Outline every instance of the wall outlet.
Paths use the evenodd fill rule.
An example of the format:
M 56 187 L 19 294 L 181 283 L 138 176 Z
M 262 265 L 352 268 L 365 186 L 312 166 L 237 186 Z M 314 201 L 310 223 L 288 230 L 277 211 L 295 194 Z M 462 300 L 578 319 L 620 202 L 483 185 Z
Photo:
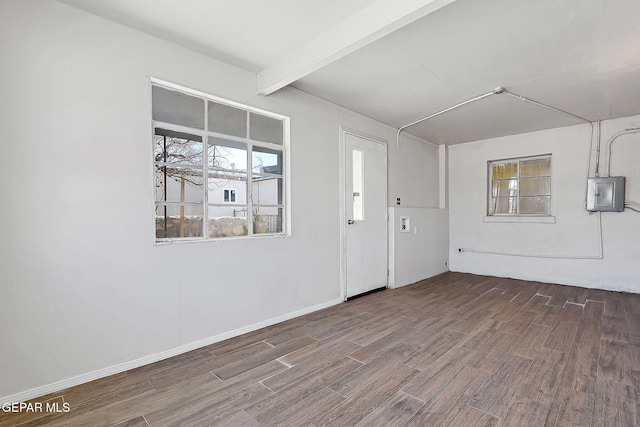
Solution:
M 411 228 L 410 217 L 402 216 L 400 218 L 400 232 L 406 233 L 410 233 L 411 232 Z

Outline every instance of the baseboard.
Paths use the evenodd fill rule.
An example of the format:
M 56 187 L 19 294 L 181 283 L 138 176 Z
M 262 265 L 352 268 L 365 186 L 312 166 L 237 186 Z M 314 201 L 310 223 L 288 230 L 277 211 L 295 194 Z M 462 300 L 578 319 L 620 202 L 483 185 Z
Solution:
M 0 403 L 10 403 L 21 402 L 63 390 L 75 386 L 149 364 L 175 356 L 231 338 L 269 326 L 307 314 L 342 303 L 340 298 L 270 319 L 217 335 L 168 350 L 102 369 L 31 389 L 26 391 L 0 398 Z

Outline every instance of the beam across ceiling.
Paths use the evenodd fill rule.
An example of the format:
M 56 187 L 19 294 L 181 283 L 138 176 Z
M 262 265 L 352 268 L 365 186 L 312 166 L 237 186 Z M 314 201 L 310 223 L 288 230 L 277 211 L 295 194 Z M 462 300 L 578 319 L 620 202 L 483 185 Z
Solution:
M 257 91 L 259 95 L 268 95 L 290 84 L 319 69 L 324 67 L 412 22 L 438 10 L 456 0 L 377 0 L 361 10 L 318 36 L 275 63 L 261 71 L 257 76 Z

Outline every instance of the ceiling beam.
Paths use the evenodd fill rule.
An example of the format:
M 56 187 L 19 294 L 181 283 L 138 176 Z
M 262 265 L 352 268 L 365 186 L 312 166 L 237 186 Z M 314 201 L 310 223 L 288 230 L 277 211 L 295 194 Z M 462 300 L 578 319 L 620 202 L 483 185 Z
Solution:
M 257 91 L 259 95 L 268 95 L 307 75 L 336 61 L 349 54 L 386 35 L 451 3 L 456 0 L 377 0 L 343 21 L 332 27 L 282 59 L 259 72 L 257 76 Z

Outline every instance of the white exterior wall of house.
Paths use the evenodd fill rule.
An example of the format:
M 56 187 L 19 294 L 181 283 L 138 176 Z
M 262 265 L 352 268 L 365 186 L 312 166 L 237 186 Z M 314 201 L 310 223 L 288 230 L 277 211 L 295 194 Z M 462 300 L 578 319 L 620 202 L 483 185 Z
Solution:
M 221 207 L 218 207 L 216 211 L 221 215 L 233 217 L 237 216 L 242 217 L 246 216 L 246 212 L 238 212 L 242 209 L 246 209 L 247 191 L 246 181 L 229 180 L 225 180 L 213 185 L 210 184 L 208 192 L 208 200 L 210 204 L 221 204 L 225 206 Z M 235 202 L 225 202 L 224 197 L 224 190 L 235 190 Z
M 591 177 L 595 174 L 596 144 L 590 148 L 591 128 L 587 124 L 450 146 L 449 151 L 450 248 L 450 269 L 457 271 L 620 291 L 640 293 L 640 214 L 632 211 L 602 213 L 603 259 L 588 259 L 600 255 L 598 214 L 586 212 L 587 171 Z M 555 218 L 555 223 L 530 223 L 486 222 L 485 217 L 487 210 L 487 161 L 544 154 L 552 154 L 552 214 Z M 626 199 L 640 202 L 640 133 L 624 135 L 616 141 L 612 153 L 612 176 L 626 176 Z M 606 143 L 616 133 L 627 128 L 640 126 L 640 116 L 602 121 L 601 176 L 606 162 Z M 470 252 L 481 251 L 507 253 L 511 256 Z
M 4 185 L 0 223 L 5 227 L 0 245 L 0 401 L 13 401 L 32 397 L 157 360 L 340 301 L 339 126 L 346 126 L 389 141 L 389 201 L 402 191 L 404 202 L 418 207 L 438 198 L 437 151 L 412 142 L 395 149 L 395 129 L 294 89 L 286 89 L 267 97 L 256 96 L 256 75 L 51 0 L 14 0 L 0 2 L 0 94 L 0 125 L 3 130 L 3 154 L 0 158 L 0 180 Z M 291 237 L 238 239 L 182 244 L 155 245 L 150 76 L 291 117 Z M 404 157 L 431 167 L 411 176 L 402 164 Z M 322 179 L 318 179 L 317 165 L 322 165 Z
M 208 196 L 208 200 L 209 204 L 218 204 L 223 206 L 216 209 L 217 216 L 228 216 L 232 217 L 237 216 L 247 216 L 238 211 L 246 207 L 246 187 L 246 181 L 232 180 L 217 180 L 213 179 L 209 181 Z M 183 195 L 183 200 L 187 201 L 198 200 L 202 200 L 202 188 L 198 186 L 186 184 L 183 192 L 181 186 L 179 179 L 168 178 L 166 187 L 167 197 L 168 200 L 181 200 L 181 192 Z M 224 202 L 224 190 L 235 190 L 236 198 L 236 202 Z
M 268 204 L 270 205 L 277 204 L 278 198 L 278 183 L 277 179 L 263 179 L 252 182 L 253 190 L 253 195 L 254 199 L 253 202 L 255 205 L 264 204 Z M 260 208 L 260 213 L 263 215 L 278 215 L 278 208 L 268 207 Z

